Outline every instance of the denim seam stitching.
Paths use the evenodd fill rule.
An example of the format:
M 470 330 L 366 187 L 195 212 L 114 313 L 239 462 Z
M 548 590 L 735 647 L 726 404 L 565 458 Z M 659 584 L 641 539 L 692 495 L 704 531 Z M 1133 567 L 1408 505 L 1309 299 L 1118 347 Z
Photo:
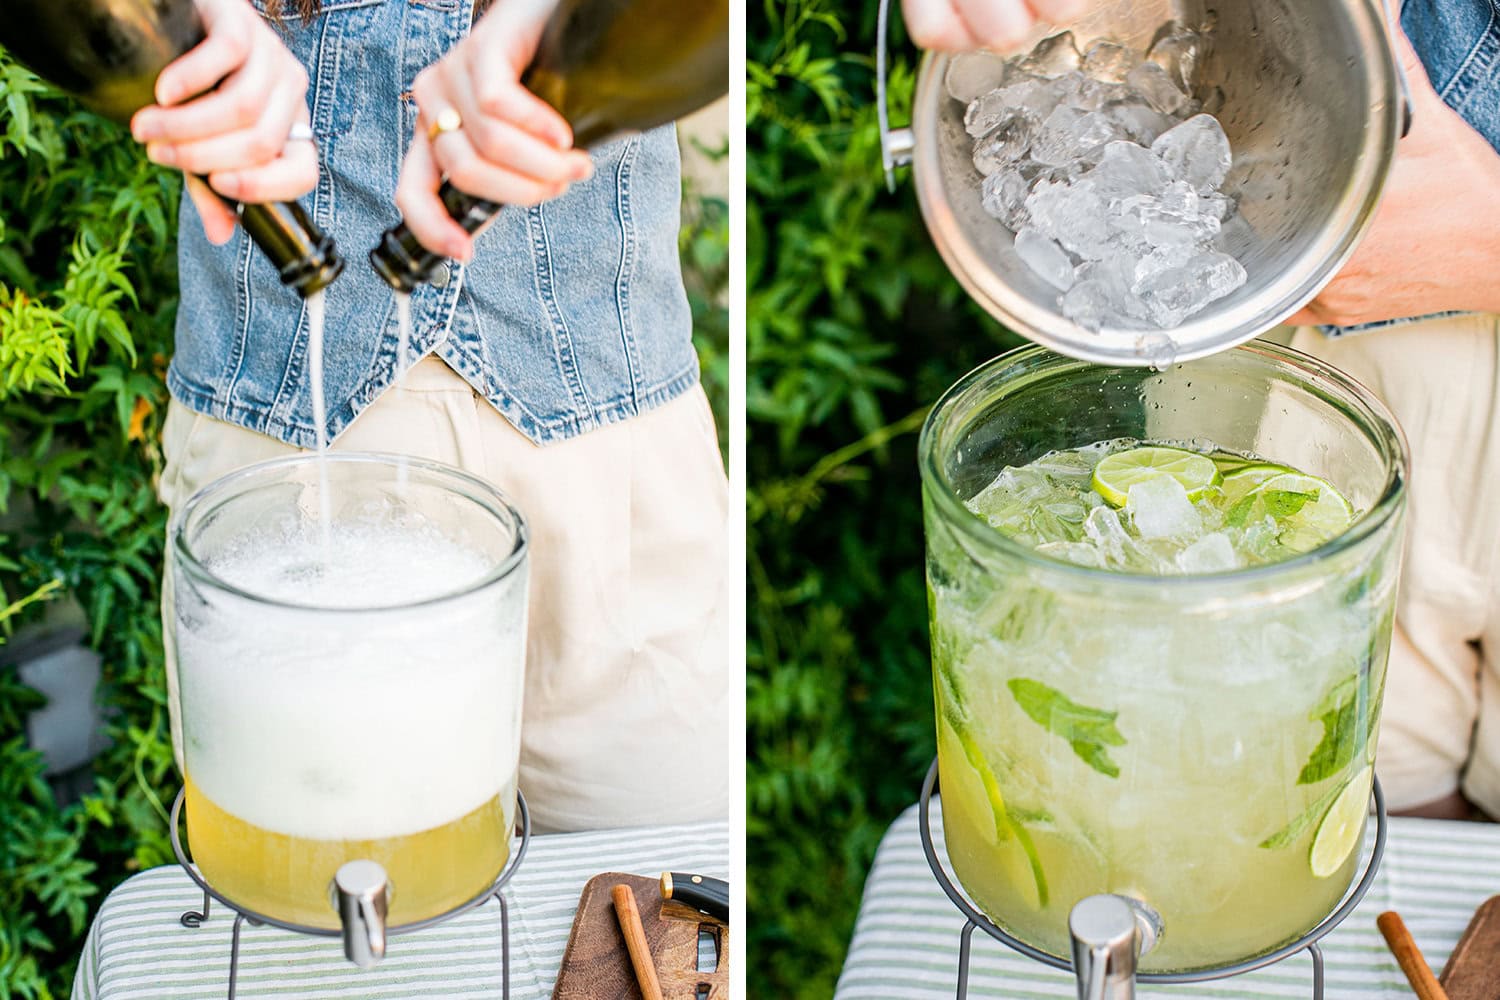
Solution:
M 1488 63 L 1492 63 L 1495 52 L 1500 49 L 1500 41 L 1496 35 L 1497 11 L 1492 0 L 1487 25 L 1455 72 L 1452 78 L 1438 95 L 1451 107 L 1460 106 L 1477 83 L 1483 82 Z M 1482 56 L 1486 57 L 1486 65 L 1480 65 L 1474 73 L 1474 63 Z
M 528 227 L 530 231 L 534 255 L 534 285 L 552 323 L 554 354 L 561 373 L 575 402 L 581 407 L 588 408 L 590 404 L 582 383 L 568 328 L 555 296 L 555 281 L 551 271 L 550 245 L 545 224 L 544 206 L 538 205 L 528 210 Z
M 636 232 L 631 203 L 631 183 L 640 145 L 640 138 L 631 138 L 623 152 L 616 171 L 617 187 L 617 209 L 621 225 L 622 241 L 621 255 L 616 284 L 616 301 L 620 325 L 621 346 L 624 352 L 631 399 L 637 399 L 639 392 L 638 371 L 640 367 L 638 347 L 633 334 L 630 306 L 630 289 L 636 261 Z
M 237 332 L 226 369 L 226 391 L 229 396 L 233 396 L 243 369 L 249 334 L 251 303 L 249 274 L 255 246 L 241 226 L 237 231 L 240 244 L 239 259 L 235 272 L 236 308 L 236 322 Z M 184 191 L 184 199 L 188 197 Z

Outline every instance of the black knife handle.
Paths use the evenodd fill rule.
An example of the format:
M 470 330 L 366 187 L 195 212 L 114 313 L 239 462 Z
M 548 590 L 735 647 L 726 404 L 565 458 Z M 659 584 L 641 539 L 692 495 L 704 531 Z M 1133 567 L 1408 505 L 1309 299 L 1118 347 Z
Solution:
M 666 872 L 661 875 L 661 890 L 663 899 L 673 899 L 725 923 L 729 923 L 729 884 L 723 880 L 705 876 L 675 872 Z

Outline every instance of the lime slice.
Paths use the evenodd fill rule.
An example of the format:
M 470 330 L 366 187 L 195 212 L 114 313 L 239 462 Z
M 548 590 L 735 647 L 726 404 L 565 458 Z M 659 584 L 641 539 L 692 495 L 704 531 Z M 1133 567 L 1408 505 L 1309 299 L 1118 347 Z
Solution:
M 1011 832 L 1004 800 L 992 770 L 972 736 L 964 729 L 945 717 L 940 720 L 938 728 L 941 756 L 952 765 L 943 771 L 948 783 L 942 788 L 946 807 L 960 800 L 976 812 L 975 820 L 990 845 L 1009 839 Z
M 1268 479 L 1278 475 L 1295 473 L 1295 471 L 1285 466 L 1268 463 L 1254 462 L 1237 467 L 1231 471 L 1224 471 L 1221 464 L 1222 478 L 1221 489 L 1226 507 L 1230 506 Z
M 1313 875 L 1318 878 L 1325 878 L 1337 873 L 1359 844 L 1368 810 L 1371 779 L 1371 769 L 1366 767 L 1347 783 L 1322 818 L 1310 850 L 1310 864 Z
M 1307 552 L 1336 537 L 1348 528 L 1354 516 L 1353 508 L 1337 489 L 1323 479 L 1298 473 L 1285 473 L 1267 478 L 1256 489 L 1265 504 L 1266 509 L 1277 522 L 1281 529 L 1278 539 L 1281 545 L 1294 552 Z M 1298 495 L 1312 498 L 1299 501 Z
M 1219 482 L 1219 472 L 1213 461 L 1204 455 L 1176 448 L 1146 446 L 1108 455 L 1095 466 L 1091 484 L 1094 490 L 1110 504 L 1117 508 L 1125 506 L 1131 486 L 1162 476 L 1169 476 L 1177 480 L 1185 489 L 1190 500 L 1198 499 Z

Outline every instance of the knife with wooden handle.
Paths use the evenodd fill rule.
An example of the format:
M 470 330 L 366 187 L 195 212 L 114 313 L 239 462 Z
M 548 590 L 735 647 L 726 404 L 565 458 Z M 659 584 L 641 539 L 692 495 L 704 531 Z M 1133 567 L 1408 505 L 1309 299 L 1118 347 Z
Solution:
M 727 924 L 729 920 L 729 884 L 723 880 L 706 876 L 676 872 L 664 872 L 661 877 L 661 895 L 664 900 L 675 900 Z

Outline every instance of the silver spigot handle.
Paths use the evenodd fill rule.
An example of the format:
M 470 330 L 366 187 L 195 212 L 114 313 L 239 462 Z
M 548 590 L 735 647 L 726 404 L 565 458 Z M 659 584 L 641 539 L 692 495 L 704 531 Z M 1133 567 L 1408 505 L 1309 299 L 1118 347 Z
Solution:
M 1137 959 L 1153 948 L 1160 934 L 1160 921 L 1154 912 L 1138 901 L 1119 895 L 1102 894 L 1088 897 L 1075 904 L 1068 917 L 1079 1000 L 1133 1000 Z
M 334 879 L 334 887 L 343 934 L 344 951 L 347 959 L 360 968 L 372 968 L 383 958 L 386 950 L 386 927 L 391 886 L 384 868 L 376 862 L 365 860 L 349 861 L 339 868 Z
M 909 127 L 894 130 L 890 127 L 888 101 L 888 52 L 888 24 L 890 0 L 880 0 L 878 11 L 876 64 L 877 68 L 877 110 L 881 141 L 882 161 L 889 192 L 895 192 L 894 169 L 910 164 L 913 158 L 914 134 Z

